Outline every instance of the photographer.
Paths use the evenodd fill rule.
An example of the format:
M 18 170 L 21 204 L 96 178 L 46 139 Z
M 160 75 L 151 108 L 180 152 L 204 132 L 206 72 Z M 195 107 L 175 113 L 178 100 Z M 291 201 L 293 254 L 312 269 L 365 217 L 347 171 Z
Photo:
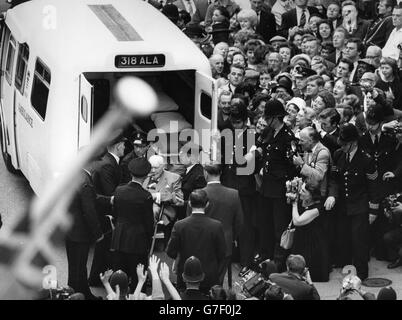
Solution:
M 302 185 L 300 190 L 294 199 L 292 207 L 292 219 L 293 223 L 296 228 L 294 238 L 292 253 L 302 255 L 305 259 L 310 268 L 312 279 L 316 282 L 325 282 L 329 280 L 329 259 L 328 255 L 325 224 L 325 211 L 320 200 L 321 196 L 318 183 L 310 182 Z
M 388 249 L 393 255 L 394 261 L 387 266 L 388 269 L 393 269 L 402 266 L 402 246 L 401 248 L 402 242 L 402 199 L 400 196 L 398 200 L 394 202 L 386 213 L 386 214 L 391 220 L 394 224 L 395 228 L 384 235 L 384 240 L 386 245 Z
M 366 292 L 361 289 L 361 281 L 357 276 L 350 274 L 345 277 L 342 282 L 342 288 L 339 296 L 336 300 L 376 300 L 375 296 L 371 293 Z
M 304 155 L 297 154 L 293 156 L 293 162 L 300 170 L 300 175 L 304 177 L 306 180 L 311 182 L 320 186 L 319 188 L 323 197 L 325 197 L 327 192 L 327 173 L 331 158 L 329 150 L 320 142 L 320 136 L 317 131 L 317 130 L 312 127 L 306 127 L 300 131 L 299 136 L 300 137 L 299 144 L 304 152 Z
M 304 258 L 300 255 L 290 255 L 286 261 L 287 271 L 283 273 L 274 273 L 270 275 L 269 279 L 276 284 L 282 288 L 283 292 L 291 295 L 294 300 L 321 300 L 317 290 L 313 284 L 310 275 L 308 268 L 306 268 L 306 263 Z

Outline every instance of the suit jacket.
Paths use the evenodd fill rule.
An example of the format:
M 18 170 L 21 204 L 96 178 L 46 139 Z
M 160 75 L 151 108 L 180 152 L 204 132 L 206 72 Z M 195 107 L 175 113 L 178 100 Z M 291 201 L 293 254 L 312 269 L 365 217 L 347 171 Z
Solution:
M 181 183 L 182 190 L 185 202 L 186 201 L 187 201 L 192 191 L 196 189 L 204 188 L 206 185 L 203 168 L 201 164 L 195 164 L 190 170 L 190 171 L 183 176 Z
M 390 16 L 378 18 L 370 24 L 366 34 L 363 41 L 367 46 L 374 45 L 378 46 L 382 49 L 384 47 L 388 38 L 394 27 L 391 14 Z
M 340 145 L 338 144 L 339 130 L 339 126 L 333 133 L 329 134 L 328 133 L 322 138 L 320 140 L 323 145 L 329 149 L 332 158 L 337 149 L 339 149 Z
M 288 36 L 288 30 L 293 27 L 298 25 L 297 24 L 297 17 L 296 8 L 290 10 L 282 15 L 282 24 L 279 32 L 287 38 Z M 310 14 L 315 13 L 319 13 L 318 9 L 314 7 L 308 6 L 307 9 Z
M 180 256 L 177 268 L 177 276 L 181 277 L 186 259 L 191 256 L 195 256 L 200 260 L 205 276 L 204 280 L 201 284 L 201 286 L 209 287 L 220 283 L 218 278 L 226 253 L 226 245 L 222 223 L 203 214 L 197 213 L 193 213 L 192 215 L 182 220 L 178 221 L 174 224 L 170 239 L 168 243 L 166 251 L 169 257 L 176 259 L 178 255 Z
M 313 181 L 320 185 L 321 195 L 326 196 L 328 183 L 327 178 L 327 172 L 331 162 L 331 156 L 329 150 L 322 143 L 318 142 L 314 151 L 310 157 L 305 152 L 304 159 L 305 164 L 301 168 L 300 174 L 307 179 L 305 181 Z
M 222 223 L 226 246 L 226 258 L 232 255 L 233 242 L 239 234 L 243 221 L 243 213 L 238 191 L 221 185 L 220 183 L 212 183 L 214 184 L 209 184 L 202 190 L 205 190 L 208 196 L 209 204 L 205 212 L 208 217 L 218 220 Z
M 143 189 L 141 185 L 135 182 L 130 182 L 128 185 L 119 186 L 116 190 L 114 200 L 114 215 L 116 218 L 116 225 L 112 237 L 111 250 L 113 250 L 125 253 L 143 255 L 148 253 L 153 235 L 153 226 L 154 222 L 152 206 L 153 202 L 151 194 L 147 191 Z
M 176 211 L 171 205 L 179 206 L 183 205 L 183 193 L 181 189 L 181 178 L 178 174 L 171 172 L 165 170 L 157 182 L 155 183 L 150 180 L 150 177 L 146 178 L 143 184 L 144 189 L 148 190 L 152 194 L 157 193 L 161 193 L 161 197 L 160 201 L 165 203 L 163 215 L 166 224 L 169 222 L 166 220 L 173 220 L 176 216 Z M 154 203 L 154 210 L 158 211 L 158 204 Z
M 192 20 L 192 22 L 194 22 L 198 23 L 204 20 L 205 18 L 208 6 L 208 0 L 194 0 L 194 2 L 196 9 L 195 13 L 191 16 Z M 184 0 L 178 0 L 173 2 L 173 4 L 177 6 L 179 11 L 184 10 L 186 11 L 186 8 L 183 3 Z
M 260 15 L 260 20 L 256 27 L 256 33 L 260 34 L 263 38 L 266 43 L 268 43 L 271 38 L 276 35 L 276 25 L 274 13 L 273 15 L 270 10 L 261 10 Z
M 351 32 L 353 33 L 348 33 L 348 36 L 349 38 L 354 37 L 361 39 L 363 39 L 367 33 L 368 30 L 370 25 L 370 22 L 366 20 L 359 18 L 357 18 L 356 25 L 356 29 Z
M 103 195 L 109 196 L 113 195 L 116 188 L 120 183 L 121 179 L 121 170 L 115 158 L 108 152 L 103 157 L 103 158 L 94 165 L 92 173 L 92 177 L 96 193 Z
M 284 292 L 291 295 L 294 300 L 321 300 L 317 290 L 314 285 L 309 284 L 295 275 L 289 273 L 285 273 L 277 274 L 279 273 L 274 273 L 269 276 L 270 280 L 282 288 Z
M 81 181 L 80 185 L 76 193 L 70 206 L 70 213 L 73 219 L 73 223 L 66 236 L 68 240 L 76 242 L 88 243 L 93 242 L 102 236 L 102 230 L 101 225 L 96 208 L 96 195 L 90 175 L 87 172 L 83 171 L 80 177 Z

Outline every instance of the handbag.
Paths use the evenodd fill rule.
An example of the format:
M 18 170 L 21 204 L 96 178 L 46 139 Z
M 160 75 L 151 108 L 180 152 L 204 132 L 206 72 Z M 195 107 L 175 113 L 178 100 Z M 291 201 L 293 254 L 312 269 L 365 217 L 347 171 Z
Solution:
M 291 248 L 293 244 L 295 228 L 292 228 L 292 219 L 287 229 L 283 232 L 281 238 L 280 245 L 282 248 L 287 250 Z

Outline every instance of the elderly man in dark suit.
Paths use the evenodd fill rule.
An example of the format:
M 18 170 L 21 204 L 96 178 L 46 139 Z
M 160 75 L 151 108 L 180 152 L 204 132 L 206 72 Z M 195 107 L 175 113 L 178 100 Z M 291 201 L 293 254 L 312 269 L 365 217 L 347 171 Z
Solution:
M 132 180 L 129 184 L 118 187 L 115 192 L 113 213 L 116 218 L 116 225 L 112 235 L 111 249 L 114 253 L 114 270 L 124 270 L 131 278 L 131 290 L 134 290 L 138 281 L 137 277 L 136 268 L 139 263 L 146 265 L 148 255 L 152 239 L 154 222 L 153 211 L 153 204 L 152 195 L 141 186 L 151 169 L 151 165 L 146 158 L 138 158 L 133 160 L 129 163 L 128 167 L 132 175 Z
M 189 204 L 192 209 L 192 215 L 175 223 L 166 251 L 169 257 L 174 259 L 178 258 L 177 271 L 177 282 L 179 289 L 184 289 L 184 285 L 182 277 L 184 263 L 189 257 L 194 256 L 200 260 L 205 273 L 205 277 L 200 286 L 200 291 L 207 292 L 214 285 L 219 284 L 219 274 L 226 255 L 226 246 L 223 227 L 221 222 L 206 216 L 205 212 L 208 202 L 207 193 L 203 190 L 196 190 L 191 193 L 189 200 Z
M 81 173 L 80 180 L 80 185 L 70 206 L 70 213 L 73 219 L 73 223 L 67 234 L 65 243 L 67 255 L 68 269 L 68 285 L 78 292 L 84 294 L 87 300 L 97 299 L 92 293 L 89 287 L 87 277 L 87 263 L 90 246 L 94 243 L 103 239 L 103 232 L 96 208 L 96 194 L 93 186 L 92 179 L 88 170 L 84 169 Z
M 228 277 L 229 287 L 231 287 L 231 260 L 233 243 L 239 234 L 243 223 L 243 214 L 239 194 L 237 190 L 223 186 L 220 182 L 221 166 L 218 164 L 209 164 L 204 166 L 205 174 L 207 182 L 207 186 L 202 190 L 205 190 L 209 200 L 209 204 L 206 210 L 206 215 L 221 222 L 222 224 L 225 237 L 226 247 L 226 252 L 225 261 L 219 274 L 219 281 L 222 286 L 226 270 L 228 270 Z
M 286 261 L 287 271 L 281 274 L 275 273 L 270 275 L 269 279 L 276 284 L 281 287 L 284 292 L 290 294 L 294 300 L 321 300 L 317 290 L 313 284 L 308 270 L 306 266 L 305 258 L 300 255 L 290 255 Z
M 107 152 L 99 162 L 95 163 L 92 169 L 92 177 L 96 193 L 105 196 L 112 196 L 116 188 L 120 184 L 122 176 L 121 171 L 119 166 L 120 158 L 123 157 L 125 149 L 125 138 L 121 136 L 116 137 L 107 148 Z M 111 267 L 112 263 L 110 253 L 110 247 L 112 226 L 110 220 L 103 223 L 104 229 L 104 239 L 96 244 L 94 254 L 89 280 L 90 286 L 103 286 L 99 278 L 99 274 L 104 272 Z M 111 214 L 104 211 L 104 215 Z M 108 219 L 106 216 L 104 219 Z
M 296 8 L 291 10 L 287 12 L 282 15 L 282 24 L 280 29 L 280 33 L 286 37 L 288 36 L 289 29 L 295 27 L 299 27 L 304 28 L 307 24 L 309 20 L 311 14 L 320 12 L 314 7 L 307 6 L 307 0 L 295 0 Z

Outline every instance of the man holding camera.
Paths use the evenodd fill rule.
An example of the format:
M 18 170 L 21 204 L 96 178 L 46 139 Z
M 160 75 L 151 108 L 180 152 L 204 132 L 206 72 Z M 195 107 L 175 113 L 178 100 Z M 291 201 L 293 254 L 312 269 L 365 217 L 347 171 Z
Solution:
M 356 266 L 358 277 L 365 280 L 368 276 L 369 246 L 369 226 L 377 217 L 379 206 L 377 184 L 378 172 L 377 172 L 374 159 L 361 148 L 358 144 L 359 135 L 355 126 L 349 123 L 341 126 L 340 130 L 339 141 L 341 148 L 335 152 L 330 176 L 329 195 L 324 205 L 327 210 L 331 210 L 337 201 L 338 235 L 338 246 L 340 258 L 339 262 L 343 265 L 352 264 Z
M 392 220 L 396 226 L 394 229 L 388 232 L 384 236 L 384 240 L 387 247 L 393 255 L 394 261 L 387 266 L 388 269 L 393 269 L 402 266 L 402 207 L 401 196 L 398 200 L 395 206 L 392 206 L 387 214 Z
M 297 154 L 293 156 L 293 162 L 300 170 L 300 175 L 308 181 L 314 182 L 320 186 L 321 195 L 325 198 L 327 191 L 327 173 L 331 158 L 329 150 L 320 142 L 320 136 L 315 128 L 311 127 L 306 127 L 300 131 L 299 136 L 300 138 L 299 143 L 302 148 L 304 155 Z
M 269 276 L 269 280 L 281 287 L 284 292 L 291 295 L 294 300 L 320 300 L 320 296 L 311 279 L 304 257 L 300 255 L 289 255 L 286 262 L 287 271 L 280 274 L 274 273 Z

